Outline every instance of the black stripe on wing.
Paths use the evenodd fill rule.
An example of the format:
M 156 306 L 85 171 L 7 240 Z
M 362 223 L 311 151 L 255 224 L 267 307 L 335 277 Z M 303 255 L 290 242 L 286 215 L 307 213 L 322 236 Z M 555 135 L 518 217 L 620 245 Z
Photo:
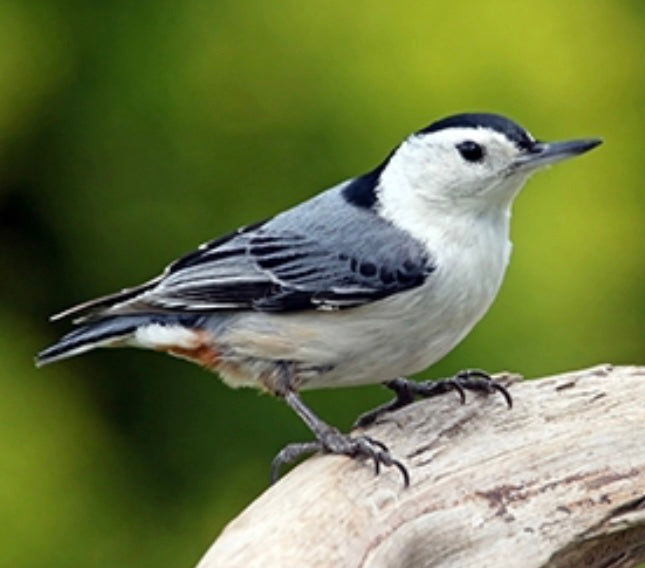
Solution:
M 361 305 L 421 285 L 435 268 L 416 244 L 408 250 L 392 247 L 370 258 L 330 250 L 301 234 L 290 232 L 272 234 L 261 230 L 230 242 L 220 243 L 214 248 L 205 248 L 172 265 L 167 278 L 160 282 L 160 286 L 140 299 L 147 303 L 168 309 L 198 310 L 247 309 L 276 312 L 310 309 L 340 309 Z
M 240 227 L 236 230 L 202 244 L 196 249 L 178 258 L 167 266 L 163 274 L 165 276 L 179 271 L 187 267 L 220 259 L 220 260 L 241 253 L 239 248 L 226 246 L 241 236 L 255 231 L 267 222 L 266 219 L 262 221 Z

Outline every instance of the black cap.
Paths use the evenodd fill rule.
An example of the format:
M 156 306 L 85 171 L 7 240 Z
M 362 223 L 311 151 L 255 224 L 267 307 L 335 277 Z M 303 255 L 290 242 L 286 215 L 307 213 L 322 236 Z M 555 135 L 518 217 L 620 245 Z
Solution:
M 535 141 L 523 128 L 511 120 L 501 115 L 490 113 L 464 113 L 450 116 L 437 121 L 418 131 L 417 134 L 425 134 L 439 131 L 448 128 L 488 128 L 496 131 L 504 135 L 522 149 L 529 149 L 534 145 Z

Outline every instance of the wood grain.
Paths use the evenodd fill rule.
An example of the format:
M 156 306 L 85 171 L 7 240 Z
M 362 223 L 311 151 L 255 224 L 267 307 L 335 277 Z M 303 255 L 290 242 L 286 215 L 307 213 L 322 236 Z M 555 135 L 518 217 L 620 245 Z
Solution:
M 369 435 L 383 441 L 410 470 L 411 486 L 404 490 L 399 472 L 390 467 L 375 477 L 371 465 L 336 456 L 316 456 L 302 463 L 259 497 L 225 528 L 199 563 L 199 568 L 230 567 L 507 567 L 628 567 L 645 560 L 645 368 L 604 366 L 511 385 L 514 407 L 507 409 L 501 396 L 486 397 L 471 395 L 463 406 L 455 395 L 422 401 L 390 415 L 368 430 Z

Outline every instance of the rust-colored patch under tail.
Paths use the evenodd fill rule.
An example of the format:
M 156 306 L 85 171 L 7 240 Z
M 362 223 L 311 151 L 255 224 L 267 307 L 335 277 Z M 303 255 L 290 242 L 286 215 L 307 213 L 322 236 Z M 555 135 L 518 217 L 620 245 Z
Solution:
M 191 361 L 212 371 L 217 369 L 219 361 L 219 353 L 210 345 L 204 343 L 193 348 L 188 348 L 172 346 L 162 349 L 165 351 L 175 356 Z

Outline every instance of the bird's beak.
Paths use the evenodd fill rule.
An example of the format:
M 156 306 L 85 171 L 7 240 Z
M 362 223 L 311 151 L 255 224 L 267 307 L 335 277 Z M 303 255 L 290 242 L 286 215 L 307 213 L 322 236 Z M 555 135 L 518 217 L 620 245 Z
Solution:
M 531 170 L 558 162 L 584 153 L 603 143 L 601 139 L 592 138 L 560 142 L 547 143 L 541 142 L 535 142 L 531 148 L 525 153 L 520 156 L 515 163 L 516 169 L 527 170 Z

